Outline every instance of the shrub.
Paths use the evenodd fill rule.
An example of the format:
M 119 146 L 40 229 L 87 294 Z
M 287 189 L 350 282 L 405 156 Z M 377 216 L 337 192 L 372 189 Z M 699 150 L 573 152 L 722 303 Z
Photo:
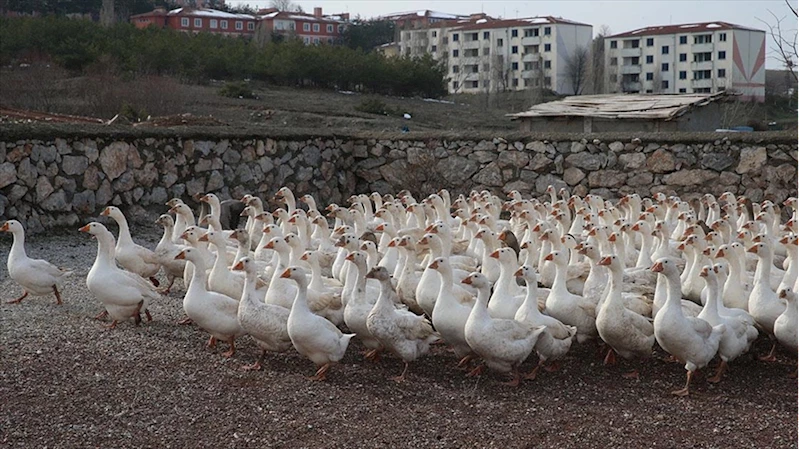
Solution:
M 355 110 L 366 113 L 382 115 L 389 115 L 389 109 L 384 102 L 377 98 L 367 98 L 369 99 L 364 99 L 361 103 L 355 106 Z
M 252 99 L 257 98 L 254 94 L 249 86 L 244 82 L 226 82 L 224 86 L 218 91 L 221 96 L 232 98 L 241 98 Z

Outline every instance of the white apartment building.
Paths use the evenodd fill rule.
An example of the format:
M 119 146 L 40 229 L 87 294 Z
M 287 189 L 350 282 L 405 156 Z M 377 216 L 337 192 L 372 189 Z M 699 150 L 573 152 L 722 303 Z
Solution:
M 608 85 L 608 92 L 649 93 L 713 93 L 728 89 L 740 93 L 743 100 L 765 101 L 765 32 L 724 22 L 700 23 L 649 27 L 605 37 L 605 75 Z
M 570 60 L 579 49 L 590 55 L 593 26 L 550 16 L 518 19 L 496 20 L 485 17 L 477 18 L 473 16 L 469 20 L 443 21 L 426 29 L 403 31 L 401 35 L 400 48 L 401 55 L 417 56 L 427 53 L 440 60 L 445 60 L 448 71 L 447 84 L 449 93 L 482 93 L 539 88 L 550 89 L 560 94 L 577 94 L 576 89 L 567 69 Z

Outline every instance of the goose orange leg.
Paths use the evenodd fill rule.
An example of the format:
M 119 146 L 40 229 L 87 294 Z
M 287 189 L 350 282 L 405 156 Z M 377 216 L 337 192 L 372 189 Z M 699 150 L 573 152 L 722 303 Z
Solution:
M 399 383 L 404 382 L 406 379 L 406 374 L 408 370 L 409 364 L 408 362 L 404 362 L 404 368 L 401 374 L 401 375 L 392 378 L 392 380 Z
M 263 350 L 262 351 L 258 360 L 254 363 L 255 364 L 242 366 L 241 370 L 250 371 L 259 371 L 263 368 L 262 367 L 261 363 L 265 357 L 267 351 Z
M 776 360 L 775 351 L 776 353 L 777 341 L 773 339 L 771 349 L 768 355 L 760 357 L 759 360 L 766 362 L 775 362 Z
M 688 371 L 687 374 L 687 378 L 685 386 L 683 389 L 672 391 L 671 394 L 682 397 L 688 396 L 689 394 L 689 386 L 691 382 L 694 372 L 692 371 Z
M 722 380 L 722 376 L 725 371 L 726 371 L 727 367 L 727 363 L 723 360 L 722 360 L 719 365 L 717 370 L 714 376 L 711 377 L 706 379 L 708 383 L 718 383 Z
M 94 317 L 95 320 L 103 320 L 108 316 L 108 312 L 109 311 L 105 310 L 103 311 Z
M 57 288 L 58 287 L 54 285 L 53 287 L 53 291 L 55 295 L 57 300 L 56 304 L 58 305 L 62 305 L 63 304 L 62 299 L 60 293 Z
M 8 302 L 8 304 L 16 304 L 21 303 L 23 299 L 24 299 L 28 296 L 28 292 L 26 290 L 23 295 L 20 297 L 14 300 Z
M 469 372 L 466 376 L 469 377 L 475 377 L 480 376 L 483 372 L 485 368 L 485 364 L 480 364 Z
M 145 314 L 147 318 L 148 323 L 149 322 L 153 320 L 151 315 L 149 309 L 144 309 Z
M 211 336 L 208 341 L 206 345 L 206 348 L 213 349 L 216 347 L 217 339 L 215 338 L 217 337 Z
M 609 366 L 615 365 L 617 361 L 615 352 L 612 348 L 608 346 L 608 351 L 604 359 L 604 365 L 611 365 Z
M 113 320 L 110 325 L 106 326 L 106 329 L 109 330 L 115 329 L 118 323 L 118 321 L 117 320 Z
M 326 375 L 329 370 L 331 366 L 331 363 L 328 363 L 319 368 L 319 369 L 314 376 L 309 377 L 309 380 L 318 381 L 323 381 L 326 379 Z
M 467 368 L 469 363 L 474 357 L 472 354 L 468 354 L 470 355 L 465 356 L 458 362 L 457 367 L 458 368 L 464 370 L 468 369 Z
M 543 360 L 539 360 L 539 362 L 530 372 L 525 375 L 524 374 L 524 379 L 527 380 L 535 380 L 537 376 L 539 370 L 542 366 L 544 364 Z
M 231 337 L 229 341 L 230 349 L 221 355 L 227 358 L 228 358 L 232 357 L 235 353 L 235 337 Z
M 509 381 L 501 383 L 504 385 L 515 387 L 518 387 L 520 383 L 521 377 L 521 376 L 517 369 L 514 369 L 511 374 L 513 378 Z
M 179 325 L 188 325 L 193 323 L 193 320 L 187 316 L 181 320 L 180 320 L 176 323 Z

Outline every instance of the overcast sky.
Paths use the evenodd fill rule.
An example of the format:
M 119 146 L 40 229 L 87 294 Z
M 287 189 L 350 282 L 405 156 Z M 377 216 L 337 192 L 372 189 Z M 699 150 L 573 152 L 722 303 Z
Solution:
M 482 11 L 494 17 L 512 18 L 545 15 L 559 16 L 593 25 L 595 34 L 601 25 L 608 25 L 614 34 L 647 26 L 711 21 L 718 20 L 766 30 L 765 26 L 758 18 L 773 24 L 774 20 L 769 10 L 779 17 L 786 17 L 782 24 L 795 34 L 797 27 L 797 20 L 782 0 L 645 0 L 631 1 L 625 0 L 603 1 L 577 0 L 504 1 L 498 0 L 479 1 L 465 0 L 389 0 L 385 1 L 369 0 L 294 0 L 307 12 L 312 12 L 315 6 L 322 6 L 325 14 L 344 12 L 368 18 L 397 12 L 428 9 L 443 12 L 465 14 Z M 257 7 L 269 7 L 270 0 L 227 0 L 231 4 L 245 3 Z M 767 64 L 769 68 L 779 68 L 780 63 L 771 57 Z

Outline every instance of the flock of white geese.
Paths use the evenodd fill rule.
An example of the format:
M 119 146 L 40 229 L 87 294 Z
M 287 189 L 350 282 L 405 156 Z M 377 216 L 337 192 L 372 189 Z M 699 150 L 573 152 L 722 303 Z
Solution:
M 154 251 L 135 244 L 124 213 L 112 205 L 101 212 L 118 224 L 117 238 L 99 221 L 79 228 L 97 239 L 98 253 L 85 282 L 111 320 L 110 328 L 129 318 L 140 324 L 142 311 L 152 320 L 148 308 L 181 277 L 186 287 L 183 305 L 187 319 L 209 334 L 208 347 L 221 340 L 230 344 L 226 357 L 234 356 L 236 339 L 248 334 L 263 351 L 256 363 L 245 368 L 258 369 L 266 353 L 294 350 L 320 367 L 312 379 L 323 380 L 333 364 L 341 360 L 353 336 L 365 346 L 365 358 L 374 360 L 387 350 L 406 364 L 398 380 L 404 380 L 410 363 L 429 352 L 430 345 L 440 341 L 450 346 L 460 367 L 477 376 L 485 367 L 511 375 L 510 385 L 536 376 L 540 368 L 553 371 L 572 345 L 596 339 L 607 352 L 603 363 L 651 357 L 655 342 L 688 370 L 685 387 L 672 393 L 687 396 L 693 373 L 719 355 L 718 370 L 708 381 L 719 382 L 728 364 L 746 352 L 761 332 L 773 341 L 772 351 L 761 359 L 774 361 L 777 343 L 797 352 L 797 199 L 792 197 L 779 206 L 769 201 L 754 203 L 726 192 L 718 198 L 708 194 L 692 205 L 676 197 L 627 195 L 614 204 L 595 195 L 580 197 L 549 187 L 549 201 L 526 199 L 514 190 L 506 202 L 485 190 L 453 199 L 445 189 L 419 201 L 408 192 L 351 196 L 349 209 L 332 203 L 321 212 L 310 195 L 299 198 L 307 207 L 299 208 L 292 191 L 284 186 L 274 197 L 282 206 L 269 213 L 258 196 L 244 195 L 246 226 L 230 231 L 220 227 L 221 201 L 210 192 L 199 199 L 210 206 L 210 213 L 196 222 L 192 209 L 178 198 L 168 202 L 169 212 L 157 218 L 165 232 Z M 22 296 L 55 294 L 60 305 L 59 281 L 70 272 L 25 255 L 23 227 L 12 219 L 0 228 L 15 237 L 8 258 L 9 276 L 25 290 Z M 518 367 L 530 357 L 536 367 L 522 376 Z M 162 269 L 169 285 L 159 290 L 156 276 Z M 781 224 L 782 207 L 789 208 L 791 219 Z M 624 376 L 637 377 L 637 370 Z

